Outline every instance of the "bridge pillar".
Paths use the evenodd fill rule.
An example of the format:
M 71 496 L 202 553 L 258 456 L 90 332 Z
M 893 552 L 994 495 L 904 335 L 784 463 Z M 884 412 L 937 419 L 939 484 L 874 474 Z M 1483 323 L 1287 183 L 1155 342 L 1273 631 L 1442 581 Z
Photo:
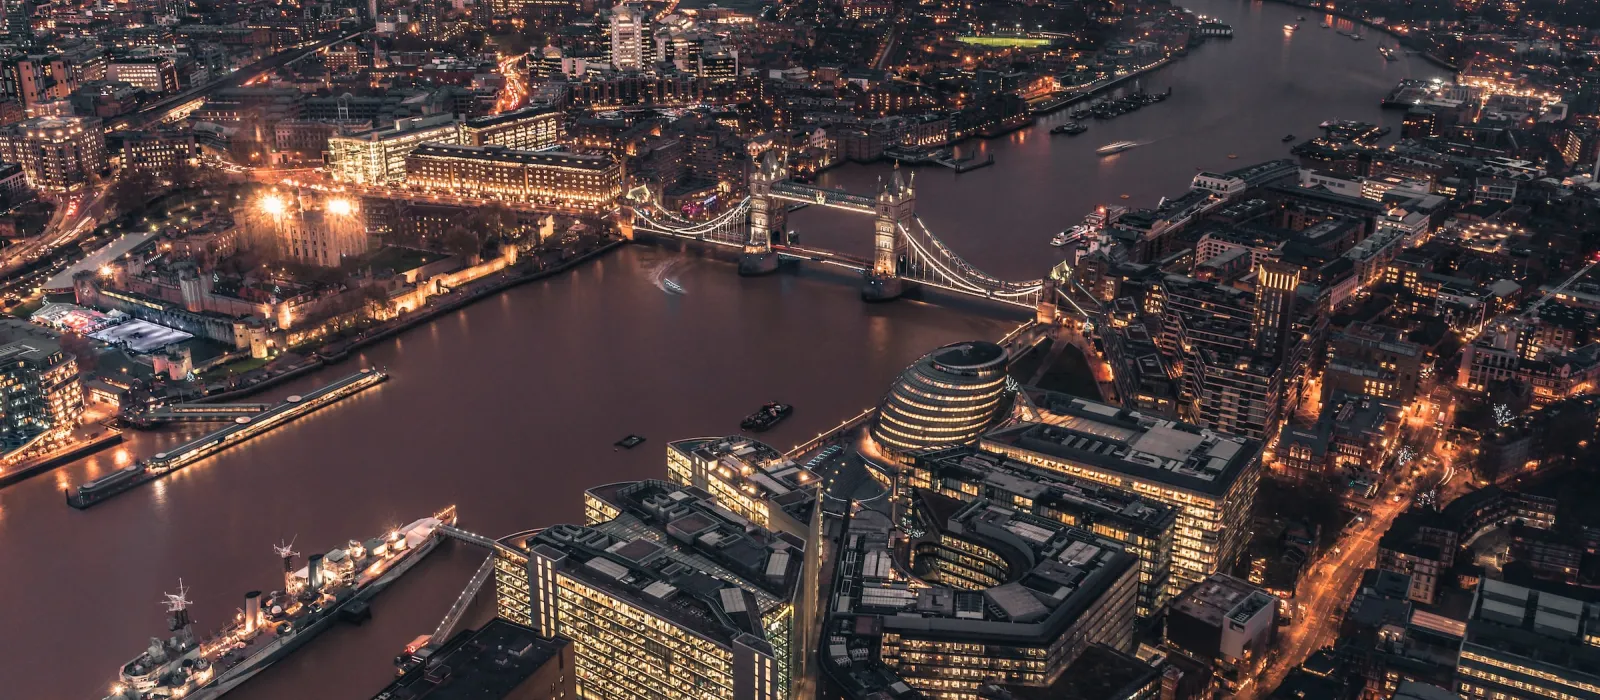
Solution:
M 1046 279 L 1041 293 L 1040 300 L 1036 308 L 1036 321 L 1041 324 L 1056 324 L 1060 319 L 1058 306 L 1055 300 L 1057 292 L 1057 282 L 1053 279 Z
M 612 218 L 617 227 L 620 234 L 625 240 L 631 241 L 635 240 L 634 221 L 635 215 L 635 211 L 631 205 L 623 205 L 617 209 Z
M 863 299 L 869 301 L 887 301 L 898 297 L 904 292 L 904 282 L 900 275 L 900 262 L 905 250 L 905 241 L 900 229 L 915 225 L 915 195 L 912 185 L 904 181 L 896 163 L 891 181 L 880 190 L 875 202 L 876 216 L 874 227 L 874 254 L 872 267 L 866 272 L 862 292 Z
M 773 249 L 772 233 L 775 229 L 782 235 L 786 221 L 786 209 L 781 202 L 772 197 L 772 185 L 787 178 L 786 169 L 772 150 L 765 153 L 761 163 L 752 175 L 749 182 L 750 198 L 748 237 L 740 259 L 739 274 L 748 276 L 768 274 L 778 269 L 778 255 Z

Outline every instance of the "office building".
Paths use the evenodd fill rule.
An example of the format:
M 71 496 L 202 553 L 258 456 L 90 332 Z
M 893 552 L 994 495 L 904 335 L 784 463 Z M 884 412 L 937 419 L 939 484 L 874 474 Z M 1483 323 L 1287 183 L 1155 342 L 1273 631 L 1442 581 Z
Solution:
M 594 155 L 565 152 L 511 150 L 500 146 L 470 146 L 430 143 L 414 148 L 405 160 L 406 183 L 419 189 L 466 197 L 505 200 L 578 211 L 607 211 L 622 193 L 622 165 L 610 155 Z
M 1172 552 L 1178 509 L 1115 487 L 1062 474 L 964 446 L 915 452 L 911 463 L 900 468 L 894 494 L 898 506 L 909 510 L 912 497 L 919 489 L 932 490 L 951 498 L 968 501 L 986 499 L 991 503 L 1081 529 L 1140 558 L 1136 614 L 1143 619 L 1158 613 L 1172 594 Z
M 330 135 L 328 139 L 328 171 L 335 179 L 362 185 L 384 186 L 400 184 L 406 180 L 406 157 L 418 146 L 424 143 L 457 143 L 460 137 L 458 125 L 452 115 L 441 114 L 428 117 L 400 119 L 390 128 L 369 130 L 346 135 Z
M 1289 350 L 1292 339 L 1293 323 L 1297 312 L 1296 296 L 1300 283 L 1300 268 L 1270 260 L 1256 267 L 1256 289 L 1254 301 L 1252 331 L 1254 335 L 1253 344 L 1258 353 L 1275 358 L 1281 362 Z
M 667 470 L 670 480 L 684 486 L 691 486 L 708 492 L 724 507 L 764 528 L 785 532 L 804 538 L 811 538 L 819 480 L 816 474 L 783 457 L 781 453 L 766 444 L 744 436 L 676 440 L 667 445 Z
M 817 474 L 782 456 L 776 449 L 743 435 L 674 441 L 667 445 L 667 470 L 670 481 L 709 493 L 720 506 L 766 530 L 781 534 L 803 543 L 798 555 L 802 562 L 792 602 L 794 620 L 815 620 L 819 576 L 822 565 L 822 514 L 818 502 L 822 480 Z M 789 666 L 796 669 L 803 668 L 816 647 L 815 625 L 798 625 L 791 646 L 795 651 Z M 586 522 L 592 526 L 614 517 L 611 508 L 586 494 Z
M 945 346 L 925 355 L 902 372 L 885 397 L 869 432 L 878 447 L 892 454 L 932 447 L 970 444 L 1002 414 L 1008 398 L 1006 369 L 1009 357 L 1005 349 L 991 342 L 973 341 Z
M 168 179 L 181 169 L 196 165 L 198 153 L 192 131 L 151 130 L 119 133 L 121 144 L 119 152 L 119 168 L 122 173 L 144 173 L 160 179 Z
M 1166 638 L 1168 642 L 1210 665 L 1227 690 L 1235 690 L 1246 680 L 1254 677 L 1272 649 L 1276 634 L 1277 598 L 1242 580 L 1223 574 L 1215 574 L 1189 588 L 1173 601 L 1166 622 Z
M 1066 679 L 1066 670 L 1096 643 L 1123 652 L 1132 650 L 1138 565 L 1137 558 L 1082 531 L 980 499 L 966 503 L 928 490 L 918 490 L 901 532 L 910 542 L 891 546 L 888 519 L 872 510 L 854 516 L 841 543 L 840 560 L 860 563 L 837 568 L 821 666 L 833 687 L 849 698 L 903 697 L 914 691 L 934 700 L 975 700 L 982 685 L 993 684 L 1044 692 Z M 909 562 L 897 561 L 895 551 L 909 551 Z
M 486 6 L 495 18 L 514 18 L 530 16 L 547 16 L 564 17 L 575 12 L 581 4 L 573 0 L 488 0 L 480 6 Z
M 1052 471 L 1130 491 L 1179 509 L 1173 548 L 1173 585 L 1178 591 L 1228 567 L 1244 550 L 1259 476 L 1261 444 L 1254 440 L 1221 434 L 1205 428 L 1077 398 L 1063 397 L 1042 407 L 1039 423 L 1024 423 L 984 435 L 978 448 Z
M 515 150 L 538 150 L 559 146 L 562 136 L 562 113 L 553 107 L 535 106 L 498 114 L 470 119 L 461 123 L 459 144 L 469 146 L 496 145 Z
M 1455 689 L 1462 698 L 1483 698 L 1489 700 L 1595 700 L 1600 694 L 1600 609 L 1592 604 L 1487 578 L 1480 581 L 1460 650 Z
M 377 694 L 372 700 L 569 700 L 577 697 L 572 641 L 559 637 L 541 637 L 529 628 L 496 617 L 478 629 L 460 632 Z
M 76 358 L 63 350 L 57 335 L 41 327 L 16 319 L 0 319 L 0 452 L 8 453 L 26 445 L 38 437 L 49 435 L 62 436 L 78 426 L 83 412 L 83 396 Z
M 1131 655 L 1101 644 L 1095 644 L 1088 647 L 1064 672 L 1058 682 L 1047 688 L 1036 688 L 987 684 L 978 688 L 978 697 L 988 700 L 1156 700 L 1162 696 L 1164 676 L 1163 669 Z
M 36 189 L 59 192 L 77 189 L 88 184 L 91 177 L 107 169 L 108 159 L 101 120 L 90 117 L 50 117 L 25 120 L 0 133 L 0 160 L 19 163 Z
M 655 480 L 617 483 L 588 490 L 585 507 L 611 517 L 590 527 L 564 524 L 504 538 L 495 553 L 495 589 L 499 616 L 533 629 L 542 636 L 558 635 L 572 640 L 579 696 L 595 698 L 727 698 L 733 700 L 774 700 L 789 696 L 792 665 L 804 654 L 794 643 L 795 597 L 805 554 L 803 541 L 789 534 L 762 529 L 718 506 L 706 491 Z
M 648 63 L 646 33 L 647 18 L 643 11 L 629 4 L 620 4 L 613 7 L 610 23 L 611 61 L 613 67 L 619 71 L 643 69 Z
M 155 93 L 177 92 L 180 87 L 178 73 L 173 61 L 169 58 L 158 56 L 121 58 L 110 61 L 106 67 L 106 80 L 116 82 L 127 82 L 135 88 Z

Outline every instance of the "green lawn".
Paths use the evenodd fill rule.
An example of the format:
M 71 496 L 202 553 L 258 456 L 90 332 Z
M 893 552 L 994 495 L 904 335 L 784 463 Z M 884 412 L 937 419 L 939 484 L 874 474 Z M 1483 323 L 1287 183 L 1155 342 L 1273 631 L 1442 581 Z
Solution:
M 259 368 L 272 361 L 268 358 L 246 358 L 214 367 L 204 372 L 202 376 L 204 380 L 218 379 L 227 376 L 230 369 L 236 376 Z
M 1052 43 L 1053 39 L 1017 37 L 991 36 L 964 36 L 957 38 L 961 43 L 994 48 L 1017 47 L 1039 47 L 1046 46 Z

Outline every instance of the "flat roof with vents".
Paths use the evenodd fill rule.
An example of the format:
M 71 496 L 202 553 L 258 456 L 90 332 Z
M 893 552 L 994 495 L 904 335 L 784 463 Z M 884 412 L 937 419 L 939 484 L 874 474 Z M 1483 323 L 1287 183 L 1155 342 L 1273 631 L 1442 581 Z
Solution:
M 1013 455 L 1017 452 L 1031 453 L 1093 471 L 1121 476 L 1213 496 L 1225 494 L 1242 472 L 1259 458 L 1261 442 L 1221 433 L 1189 424 L 1065 395 L 1029 396 L 1039 407 L 1039 421 L 1014 425 L 985 435 L 979 445 L 980 449 Z

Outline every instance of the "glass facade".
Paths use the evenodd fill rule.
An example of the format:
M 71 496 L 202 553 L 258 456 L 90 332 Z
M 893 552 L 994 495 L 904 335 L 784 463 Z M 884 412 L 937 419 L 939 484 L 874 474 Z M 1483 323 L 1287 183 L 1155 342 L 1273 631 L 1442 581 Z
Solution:
M 1248 539 L 1250 516 L 1259 479 L 1260 465 L 1258 443 L 1246 443 L 1253 452 L 1220 493 L 1214 488 L 1199 491 L 1177 480 L 1169 481 L 1139 475 L 1152 470 L 1120 470 L 1108 465 L 1056 455 L 1022 446 L 986 440 L 981 447 L 1024 463 L 1059 472 L 1066 475 L 1116 487 L 1177 509 L 1176 527 L 1173 534 L 1172 571 L 1167 596 L 1175 596 L 1190 585 L 1220 571 L 1240 554 Z
M 915 489 L 928 489 L 958 500 L 971 501 L 982 497 L 994 503 L 1080 529 L 1117 544 L 1140 559 L 1138 617 L 1154 616 L 1174 593 L 1171 577 L 1177 514 L 1174 507 L 1133 493 L 1086 480 L 1076 479 L 1009 460 L 1000 455 L 963 447 L 916 452 L 911 463 L 901 468 L 895 492 L 898 507 L 906 508 Z
M 801 579 L 804 541 L 758 529 L 717 507 L 705 492 L 656 480 L 597 486 L 585 493 L 585 519 L 591 526 L 561 525 L 505 538 L 496 549 L 494 567 L 497 615 L 547 635 L 558 635 L 573 640 L 578 694 L 587 698 L 642 698 L 764 700 L 788 697 L 796 655 L 794 595 Z
M 83 412 L 83 394 L 75 357 L 63 351 L 48 331 L 23 321 L 9 320 L 0 324 L 0 361 L 0 454 L 14 450 L 45 434 L 64 434 L 78 426 Z
M 976 341 L 946 346 L 926 355 L 904 371 L 890 389 L 871 428 L 871 435 L 879 446 L 892 453 L 941 446 L 968 444 L 976 440 L 1001 412 L 1007 393 L 1007 352 L 994 343 Z

